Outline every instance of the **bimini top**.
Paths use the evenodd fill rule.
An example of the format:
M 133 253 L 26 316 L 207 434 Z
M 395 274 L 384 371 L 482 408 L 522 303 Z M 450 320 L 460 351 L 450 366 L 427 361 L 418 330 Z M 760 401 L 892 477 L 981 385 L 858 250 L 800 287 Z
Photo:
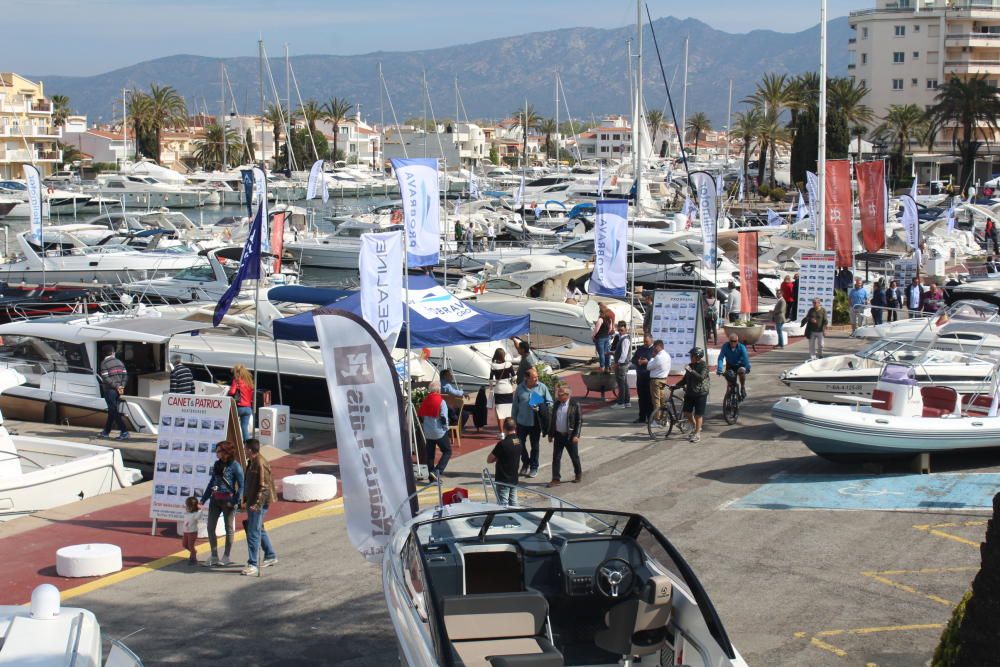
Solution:
M 0 336 L 9 335 L 31 336 L 78 343 L 107 340 L 161 344 L 167 343 L 174 335 L 194 332 L 211 327 L 210 323 L 198 322 L 170 318 L 148 317 L 134 317 L 136 318 L 108 319 L 90 323 L 83 320 L 63 321 L 36 321 L 13 322 L 0 325 Z

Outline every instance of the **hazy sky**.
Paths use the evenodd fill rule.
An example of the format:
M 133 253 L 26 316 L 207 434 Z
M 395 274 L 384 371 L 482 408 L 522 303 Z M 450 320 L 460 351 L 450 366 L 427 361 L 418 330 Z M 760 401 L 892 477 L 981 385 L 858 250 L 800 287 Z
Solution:
M 29 74 L 83 75 L 100 73 L 153 58 L 182 53 L 210 56 L 255 55 L 257 35 L 262 35 L 270 54 L 277 55 L 287 42 L 291 54 L 349 54 L 434 48 L 538 31 L 580 26 L 617 27 L 634 23 L 635 3 L 627 0 L 355 0 L 85 0 L 3 0 L 4 46 L 0 69 Z M 787 32 L 803 30 L 819 22 L 819 0 L 710 0 L 694 4 L 689 0 L 647 0 L 654 18 L 671 15 L 699 19 L 718 29 L 736 33 L 765 28 Z M 873 0 L 828 0 L 830 17 L 842 16 L 853 10 L 873 6 Z

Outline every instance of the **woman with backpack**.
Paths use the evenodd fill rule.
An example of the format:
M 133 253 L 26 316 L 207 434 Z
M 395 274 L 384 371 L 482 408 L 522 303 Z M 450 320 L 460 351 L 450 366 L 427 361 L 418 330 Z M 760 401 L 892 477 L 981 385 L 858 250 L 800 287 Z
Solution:
M 227 566 L 232 564 L 230 558 L 235 528 L 235 515 L 242 498 L 244 483 L 244 473 L 242 467 L 235 459 L 235 447 L 232 442 L 224 441 L 216 445 L 217 460 L 213 465 L 210 478 L 201 499 L 201 504 L 208 502 L 208 513 L 207 528 L 211 555 L 203 564 L 208 567 L 217 566 Z M 224 518 L 226 539 L 222 560 L 218 556 L 216 528 L 220 515 Z
M 234 397 L 240 422 L 242 435 L 245 442 L 250 436 L 250 419 L 253 413 L 253 394 L 254 390 L 253 379 L 247 368 L 242 364 L 236 364 L 233 370 L 233 378 L 227 395 Z

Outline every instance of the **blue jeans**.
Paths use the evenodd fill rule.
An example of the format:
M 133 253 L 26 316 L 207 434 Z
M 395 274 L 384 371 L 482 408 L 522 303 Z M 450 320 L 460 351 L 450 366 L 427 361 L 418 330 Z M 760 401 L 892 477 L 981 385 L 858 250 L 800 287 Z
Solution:
M 602 336 L 594 339 L 599 365 L 606 370 L 610 370 L 610 338 L 607 336 Z
M 251 436 L 250 431 L 250 420 L 253 411 L 251 407 L 237 407 L 237 413 L 240 421 L 242 436 L 245 442 Z
M 539 443 L 541 432 L 537 417 L 535 417 L 535 421 L 532 426 L 516 425 L 516 433 L 522 444 L 522 456 L 521 454 L 522 467 L 528 466 L 530 471 L 536 472 L 539 467 Z
M 274 559 L 276 556 L 263 523 L 269 506 L 265 506 L 258 512 L 248 509 L 248 515 L 246 531 L 246 538 L 248 550 L 248 565 L 258 566 L 257 557 L 259 548 L 263 548 L 263 556 L 264 560 Z
M 502 485 L 501 483 L 497 483 L 496 490 L 497 488 L 498 501 L 501 506 L 517 506 L 517 489 L 513 486 Z
M 782 331 L 784 322 L 778 322 L 774 324 L 778 339 L 777 347 L 783 347 L 784 343 Z

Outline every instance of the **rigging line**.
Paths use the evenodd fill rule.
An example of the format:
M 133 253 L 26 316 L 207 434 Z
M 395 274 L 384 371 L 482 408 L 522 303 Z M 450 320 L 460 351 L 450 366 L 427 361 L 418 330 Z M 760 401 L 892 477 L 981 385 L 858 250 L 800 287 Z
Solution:
M 294 72 L 294 69 L 290 64 L 289 69 L 291 75 L 291 79 L 294 87 L 299 104 L 300 109 L 304 108 L 304 104 L 299 87 L 296 76 Z M 319 156 L 312 132 L 309 132 L 309 137 L 314 153 L 315 159 L 320 160 Z M 306 120 L 306 128 L 309 128 L 308 120 Z
M 399 124 L 397 116 L 384 76 L 380 61 L 379 66 L 379 75 L 386 97 L 386 101 L 388 102 L 396 131 L 396 136 L 399 141 L 404 153 L 404 157 L 408 159 L 408 153 L 406 147 L 406 143 L 402 138 Z
M 447 159 L 444 153 L 443 146 L 441 139 L 441 133 L 437 131 L 437 123 L 432 101 L 429 94 L 429 88 L 426 79 L 425 73 L 423 81 L 424 85 L 424 92 L 428 103 L 432 121 L 435 127 L 435 133 L 439 147 L 441 158 L 445 163 L 445 168 L 447 171 Z
M 238 119 L 240 117 L 238 107 L 227 69 L 223 62 L 223 77 L 230 95 L 231 106 Z M 250 151 L 246 138 L 246 132 L 244 131 L 242 119 L 240 121 L 240 130 L 239 132 L 244 150 L 244 156 L 248 156 Z
M 654 27 L 652 21 L 648 3 L 645 4 L 646 12 L 661 74 L 662 79 L 666 89 L 668 103 L 678 139 L 681 157 L 685 171 L 689 191 L 693 192 L 694 190 L 691 179 L 687 156 L 683 140 L 683 131 L 679 126 L 677 121 L 676 112 L 673 104 L 669 86 L 667 82 L 660 49 Z
M 561 77 L 557 72 L 557 81 L 561 92 L 564 105 L 571 128 L 570 127 L 572 134 L 575 138 L 576 134 L 575 123 L 568 106 L 568 101 L 562 82 Z M 583 161 L 578 140 L 574 145 L 577 161 L 581 162 Z
M 288 158 L 286 167 L 291 170 L 298 170 L 290 140 L 290 134 L 289 119 L 286 119 L 285 115 L 276 86 L 270 64 L 270 60 L 265 48 L 262 44 L 261 48 L 268 77 L 272 90 L 275 101 L 275 105 L 281 125 L 285 132 L 285 141 L 288 151 Z M 277 157 L 278 147 L 277 144 L 274 148 L 275 160 Z

